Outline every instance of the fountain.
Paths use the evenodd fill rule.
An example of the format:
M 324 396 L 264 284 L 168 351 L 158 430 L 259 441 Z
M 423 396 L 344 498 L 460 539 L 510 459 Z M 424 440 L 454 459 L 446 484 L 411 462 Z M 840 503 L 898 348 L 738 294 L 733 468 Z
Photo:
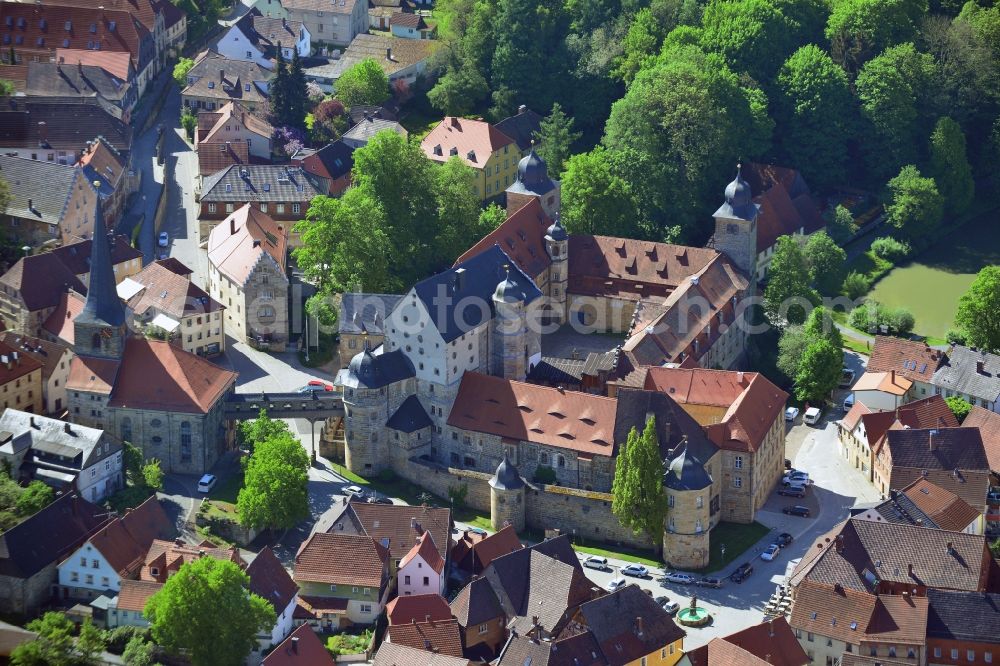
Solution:
M 695 627 L 703 627 L 711 621 L 711 617 L 706 609 L 697 605 L 697 597 L 693 595 L 689 607 L 681 610 L 677 616 L 677 621 L 684 626 Z

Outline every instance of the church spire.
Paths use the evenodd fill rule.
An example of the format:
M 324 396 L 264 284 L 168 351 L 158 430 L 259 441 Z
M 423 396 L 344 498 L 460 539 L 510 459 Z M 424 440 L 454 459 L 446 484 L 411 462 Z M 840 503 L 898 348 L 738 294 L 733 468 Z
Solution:
M 101 201 L 98 195 L 93 228 L 89 286 L 85 305 L 82 311 L 76 318 L 77 322 L 116 327 L 123 325 L 126 317 L 124 306 L 117 293 L 107 229 L 105 223 Z

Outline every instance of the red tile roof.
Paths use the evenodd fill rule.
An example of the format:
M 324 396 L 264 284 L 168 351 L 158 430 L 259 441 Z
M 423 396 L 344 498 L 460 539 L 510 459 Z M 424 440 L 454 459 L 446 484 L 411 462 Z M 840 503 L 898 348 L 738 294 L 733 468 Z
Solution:
M 104 558 L 121 577 L 132 577 L 138 575 L 148 551 L 154 540 L 170 538 L 175 530 L 173 523 L 164 511 L 156 496 L 149 498 L 139 506 L 126 512 L 123 516 L 114 518 L 89 538 L 89 542 Z
M 429 652 L 422 649 L 417 649 L 403 645 L 383 642 L 374 656 L 373 666 L 409 666 L 419 664 L 423 666 L 471 666 L 473 663 L 463 657 L 456 657 Z
M 162 588 L 163 584 L 155 581 L 123 579 L 120 584 L 117 607 L 119 610 L 123 610 L 137 612 L 143 612 L 146 604 L 150 597 Z
M 483 537 L 478 538 L 471 532 L 466 532 L 460 544 L 465 544 L 466 552 L 461 554 L 459 543 L 453 549 L 453 557 L 458 565 L 476 574 L 481 573 L 496 558 L 521 549 L 523 545 L 520 541 L 513 526 L 508 525 L 496 533 Z
M 458 657 L 463 657 L 461 638 L 457 620 L 450 619 L 442 622 L 432 621 L 389 626 L 386 632 L 386 641 L 392 643 L 406 646 L 421 650 Z
M 974 406 L 963 422 L 961 427 L 975 427 L 979 429 L 991 470 L 995 472 L 1000 472 L 1000 414 L 988 410 L 979 406 Z
M 85 304 L 85 298 L 76 291 L 67 291 L 62 294 L 58 303 L 43 325 L 44 329 L 64 342 L 70 345 L 74 344 L 75 334 L 74 319 L 82 310 Z
M 71 362 L 69 376 L 66 383 L 67 389 L 104 394 L 111 394 L 121 362 L 111 359 L 104 359 L 91 357 L 75 356 Z
M 779 617 L 769 622 L 763 622 L 727 636 L 715 639 L 709 645 L 685 653 L 693 666 L 723 666 L 724 664 L 769 663 L 775 666 L 805 666 L 811 662 L 784 617 Z M 744 659 L 753 658 L 759 661 L 721 661 L 707 648 L 717 642 L 722 642 L 743 651 Z M 738 654 L 731 651 L 721 650 L 720 654 Z
M 249 146 L 244 142 L 215 142 L 199 141 L 197 149 L 200 176 L 205 176 L 215 173 L 233 165 L 244 165 L 250 163 Z
M 263 659 L 263 666 L 333 666 L 335 661 L 309 624 L 303 624 L 298 627 Z
M 855 403 L 842 420 L 844 427 L 849 431 L 853 431 L 862 420 L 863 416 L 872 413 L 870 409 L 861 402 L 855 402 Z
M 539 199 L 533 197 L 523 206 L 508 217 L 499 227 L 485 236 L 455 261 L 456 266 L 472 258 L 495 245 L 499 246 L 523 272 L 533 279 L 537 279 L 551 264 L 551 260 L 546 250 L 544 237 L 552 221 L 544 212 Z
M 250 579 L 250 591 L 270 602 L 278 616 L 282 613 L 296 595 L 299 588 L 270 548 L 265 546 L 247 568 L 246 572 Z
M 246 565 L 235 546 L 227 549 L 217 547 L 210 542 L 206 541 L 195 546 L 179 540 L 171 541 L 157 539 L 152 542 L 146 555 L 139 577 L 140 581 L 150 581 L 162 584 L 183 565 L 205 556 L 233 562 L 243 569 Z
M 192 282 L 186 274 L 173 271 L 173 264 L 169 265 L 153 262 L 139 272 L 125 279 L 144 286 L 127 300 L 128 307 L 138 316 L 142 316 L 149 311 L 161 312 L 177 320 L 193 315 L 206 314 L 224 309 L 222 305 L 210 297 L 209 294 Z
M 917 429 L 958 427 L 958 421 L 941 395 L 934 395 L 928 398 L 908 403 L 893 411 L 867 413 L 861 417 L 869 443 L 873 448 L 876 455 L 881 449 L 881 441 L 885 433 L 892 427 L 906 426 Z
M 56 48 L 56 62 L 72 65 L 80 64 L 100 67 L 112 75 L 123 81 L 131 81 L 134 70 L 131 55 L 127 52 L 98 51 L 83 49 Z
M 929 516 L 940 529 L 951 531 L 963 531 L 975 520 L 981 515 L 979 511 L 953 493 L 931 482 L 925 478 L 921 478 L 901 490 L 919 509 Z
M 894 370 L 909 380 L 929 383 L 938 365 L 944 358 L 944 353 L 931 348 L 923 342 L 911 341 L 896 337 L 876 336 L 867 367 L 868 372 L 886 372 Z
M 617 401 L 612 398 L 507 380 L 474 372 L 465 372 L 448 419 L 448 425 L 460 429 L 488 433 L 515 440 L 533 442 L 584 453 L 611 456 L 613 451 Z
M 478 169 L 482 169 L 495 151 L 515 141 L 486 121 L 447 116 L 425 136 L 421 143 L 421 148 L 428 159 L 439 162 L 446 162 L 452 155 L 452 150 L 468 166 Z
M 214 135 L 228 124 L 241 123 L 251 132 L 261 137 L 269 143 L 274 135 L 274 127 L 264 119 L 251 112 L 238 102 L 231 101 L 221 107 L 214 113 L 210 112 L 215 121 L 210 127 L 206 127 L 204 133 L 199 132 L 199 141 L 218 141 Z M 201 123 L 202 117 L 210 114 L 199 113 L 199 127 Z
M 413 621 L 443 621 L 451 619 L 452 615 L 447 601 L 441 596 L 437 594 L 420 594 L 416 595 L 399 596 L 388 603 L 386 607 L 387 616 L 390 625 L 401 624 L 407 624 Z
M 757 228 L 757 251 L 761 252 L 774 245 L 779 236 L 800 233 L 810 234 L 822 228 L 824 223 L 817 206 L 807 192 L 796 198 L 792 197 L 784 184 L 776 181 L 770 188 L 754 197 L 753 202 L 760 204 Z
M 342 534 L 314 533 L 299 549 L 295 559 L 294 576 L 296 581 L 370 587 L 378 590 L 388 569 L 389 551 L 372 537 Z
M 131 338 L 127 341 L 109 406 L 136 409 L 150 409 L 190 413 L 207 413 L 234 385 L 237 373 L 226 370 L 196 355 L 163 341 Z
M 403 568 L 419 555 L 436 573 L 441 574 L 445 566 L 445 562 L 438 550 L 433 538 L 429 532 L 424 532 L 421 536 L 417 538 L 416 542 L 410 550 L 400 561 L 398 568 Z
M 867 371 L 860 377 L 852 388 L 853 391 L 876 391 L 886 393 L 897 396 L 903 396 L 909 391 L 913 384 L 911 380 L 895 372 L 879 372 Z
M 120 178 L 125 171 L 127 163 L 123 155 L 100 137 L 97 138 L 80 158 L 78 164 L 85 166 L 89 165 L 111 184 L 116 187 Z M 138 257 L 143 255 L 137 250 Z M 117 237 L 111 237 L 117 241 Z
M 43 363 L 32 356 L 20 352 L 15 348 L 3 342 L 0 342 L 0 385 L 4 385 L 37 371 L 41 370 Z
M 872 642 L 912 645 L 921 645 L 925 644 L 928 610 L 928 597 L 893 595 L 879 595 L 866 629 L 865 641 Z
M 212 229 L 208 242 L 208 256 L 210 263 L 221 272 L 241 285 L 245 283 L 254 268 L 264 255 L 270 256 L 283 272 L 286 265 L 286 248 L 289 231 L 248 203 L 235 211 Z
M 868 593 L 846 588 L 838 585 L 821 583 L 805 580 L 797 587 L 789 623 L 791 627 L 804 633 L 807 632 L 857 645 L 861 643 L 876 605 L 877 597 Z

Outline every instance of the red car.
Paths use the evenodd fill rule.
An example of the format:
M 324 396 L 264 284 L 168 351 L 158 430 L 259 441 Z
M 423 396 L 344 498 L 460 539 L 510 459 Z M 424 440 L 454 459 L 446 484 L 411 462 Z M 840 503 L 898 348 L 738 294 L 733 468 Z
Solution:
M 331 385 L 321 380 L 310 380 L 307 385 L 298 390 L 301 393 L 326 392 L 330 392 L 334 391 L 334 387 Z

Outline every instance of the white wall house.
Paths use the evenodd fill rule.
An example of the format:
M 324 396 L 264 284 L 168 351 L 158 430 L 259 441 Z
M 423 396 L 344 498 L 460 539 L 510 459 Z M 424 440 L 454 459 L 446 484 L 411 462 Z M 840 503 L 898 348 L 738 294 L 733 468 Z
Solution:
M 277 46 L 280 42 L 282 55 L 286 61 L 290 61 L 297 50 L 299 57 L 307 57 L 310 53 L 310 33 L 302 23 L 279 17 L 275 18 L 255 15 L 252 11 L 231 26 L 217 42 L 214 49 L 229 59 L 250 61 L 268 70 L 273 69 Z
M 856 402 L 860 402 L 873 411 L 891 411 L 908 402 L 913 382 L 894 371 L 888 372 L 867 372 L 860 377 L 852 388 Z
M 397 574 L 397 595 L 402 596 L 425 594 L 444 594 L 446 581 L 445 570 L 445 564 L 429 532 L 425 532 L 417 541 L 408 553 L 400 562 Z
M 106 590 L 118 591 L 120 587 L 121 576 L 115 568 L 108 562 L 107 558 L 88 541 L 58 566 L 58 582 L 61 588 L 69 590 L 69 596 L 73 598 L 94 598 Z

